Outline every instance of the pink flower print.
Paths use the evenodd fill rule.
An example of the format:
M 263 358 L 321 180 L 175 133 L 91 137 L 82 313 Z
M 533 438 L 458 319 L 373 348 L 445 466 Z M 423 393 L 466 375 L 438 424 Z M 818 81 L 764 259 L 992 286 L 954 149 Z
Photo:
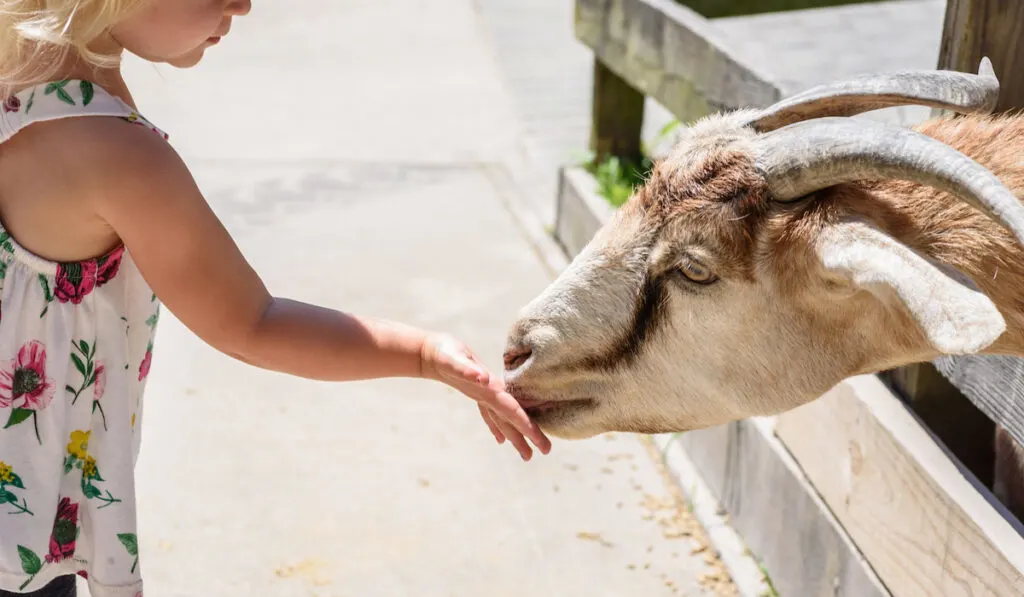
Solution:
M 70 302 L 78 305 L 94 288 L 96 284 L 97 264 L 94 260 L 81 262 L 61 264 L 58 265 L 55 282 L 54 297 L 63 303 Z
M 149 373 L 151 365 L 152 357 L 152 344 L 147 349 L 147 350 L 143 359 L 140 365 L 139 374 L 139 381 L 145 380 Z
M 9 370 L 0 370 L 0 408 L 13 407 L 8 420 L 4 427 L 6 429 L 32 418 L 37 440 L 42 445 L 38 427 L 38 411 L 46 408 L 52 400 L 55 392 L 53 380 L 46 377 L 45 367 L 46 363 L 46 351 L 42 344 L 37 341 L 31 341 L 21 348 L 16 359 L 11 361 Z
M 4 113 L 15 112 L 19 112 L 21 105 L 21 101 L 16 95 L 11 95 L 4 101 L 3 105 L 3 109 Z
M 76 547 L 78 514 L 79 504 L 71 502 L 69 498 L 65 497 L 60 500 L 49 545 L 49 553 L 44 557 L 47 563 L 56 563 L 73 556 Z
M 31 341 L 21 348 L 17 358 L 11 362 L 10 370 L 0 370 L 0 408 L 11 407 L 36 411 L 46 408 L 50 403 L 54 394 L 54 385 L 52 380 L 47 379 L 45 374 L 46 350 L 39 341 Z
M 95 367 L 95 371 L 94 376 L 95 376 L 94 387 L 94 401 L 99 401 L 102 397 L 105 391 L 105 381 L 106 383 L 105 367 L 102 363 L 98 363 Z
M 105 257 L 97 261 L 96 284 L 97 287 L 104 285 L 116 276 L 120 267 L 124 251 L 123 244 L 110 254 Z

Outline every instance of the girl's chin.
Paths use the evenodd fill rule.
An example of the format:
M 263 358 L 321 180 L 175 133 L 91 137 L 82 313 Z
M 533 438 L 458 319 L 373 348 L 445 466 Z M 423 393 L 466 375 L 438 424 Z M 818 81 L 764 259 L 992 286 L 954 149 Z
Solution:
M 165 60 L 166 63 L 177 68 L 189 68 L 198 64 L 203 58 L 205 51 L 205 47 L 200 47 L 188 53 L 178 57 Z

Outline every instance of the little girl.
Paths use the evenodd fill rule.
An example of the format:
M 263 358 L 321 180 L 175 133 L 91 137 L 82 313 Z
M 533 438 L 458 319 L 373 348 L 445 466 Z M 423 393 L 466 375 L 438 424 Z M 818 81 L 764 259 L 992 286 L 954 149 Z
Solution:
M 150 61 L 189 68 L 228 33 L 234 17 L 248 13 L 251 0 L 0 0 L 0 99 L 0 231 L 0 594 L 75 595 L 75 573 L 87 578 L 93 597 L 142 596 L 133 471 L 138 453 L 143 391 L 153 355 L 154 334 L 162 302 L 201 339 L 228 355 L 255 366 L 313 379 L 338 381 L 401 376 L 429 378 L 447 383 L 477 401 L 482 417 L 499 443 L 510 440 L 526 461 L 532 456 L 524 435 L 546 454 L 551 444 L 503 387 L 462 343 L 447 336 L 271 296 L 206 203 L 182 160 L 171 148 L 164 133 L 140 114 L 120 73 L 119 60 L 124 50 Z

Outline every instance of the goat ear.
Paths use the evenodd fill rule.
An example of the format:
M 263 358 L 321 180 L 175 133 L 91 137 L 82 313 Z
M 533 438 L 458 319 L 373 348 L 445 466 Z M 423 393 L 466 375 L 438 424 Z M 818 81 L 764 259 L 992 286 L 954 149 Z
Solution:
M 886 304 L 898 299 L 916 321 L 933 347 L 942 354 L 965 354 L 976 353 L 993 343 L 1005 330 L 1006 322 L 993 302 L 964 277 L 958 280 L 889 235 L 863 222 L 849 221 L 829 226 L 822 232 L 817 248 L 819 257 L 827 272 L 848 281 L 853 287 L 869 291 Z

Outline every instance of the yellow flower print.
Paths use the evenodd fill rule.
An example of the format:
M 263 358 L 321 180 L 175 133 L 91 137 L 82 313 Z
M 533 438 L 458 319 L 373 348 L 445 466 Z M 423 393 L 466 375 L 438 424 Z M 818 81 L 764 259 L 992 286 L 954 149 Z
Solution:
M 4 462 L 0 460 L 0 482 L 7 483 L 13 483 L 14 479 L 13 468 L 8 465 Z
M 84 460 L 83 467 L 83 479 L 94 479 L 98 477 L 98 473 L 97 464 L 94 458 L 88 455 Z
M 89 438 L 91 431 L 84 431 L 76 430 L 71 433 L 70 438 L 70 442 L 67 447 L 68 453 L 81 460 L 85 460 L 88 455 L 87 451 Z

